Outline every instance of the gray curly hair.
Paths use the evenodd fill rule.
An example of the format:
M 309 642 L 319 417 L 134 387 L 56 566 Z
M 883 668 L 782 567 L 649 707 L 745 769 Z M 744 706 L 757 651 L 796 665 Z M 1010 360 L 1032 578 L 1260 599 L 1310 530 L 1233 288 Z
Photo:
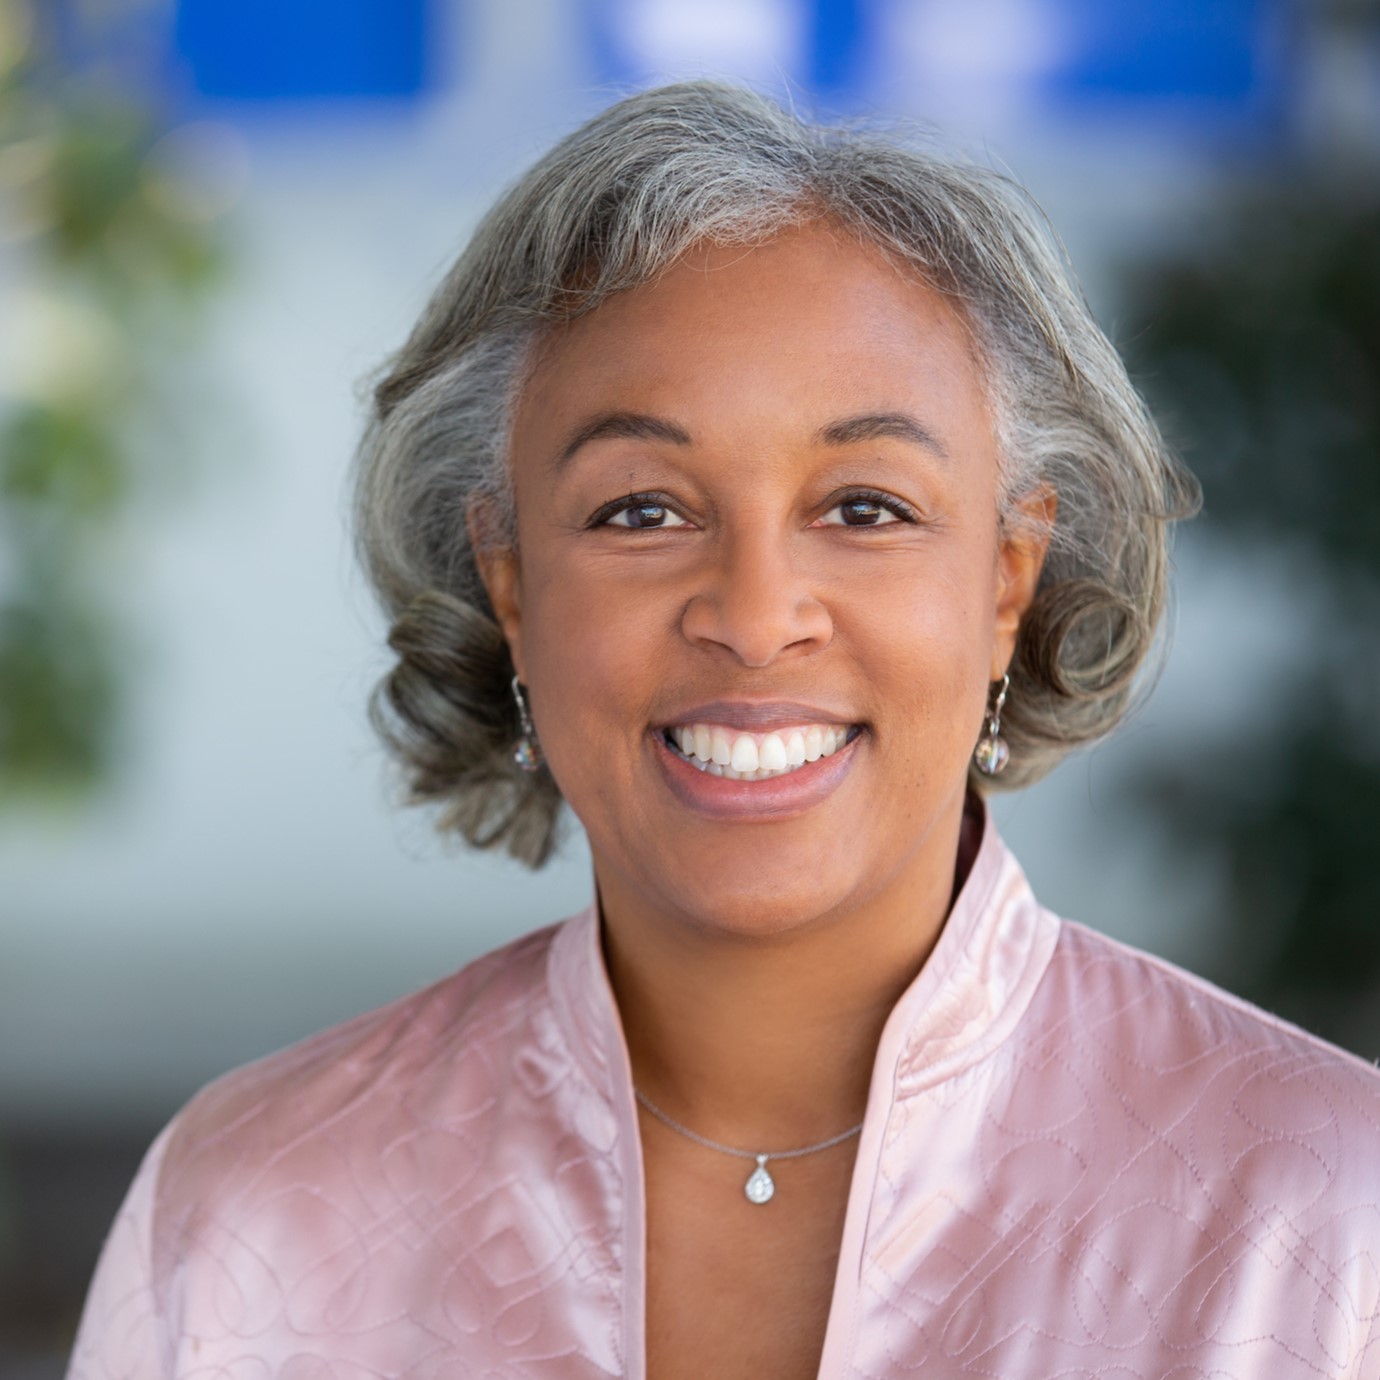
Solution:
M 392 622 L 389 644 L 398 660 L 371 700 L 372 721 L 404 767 L 411 801 L 441 803 L 440 827 L 539 867 L 555 847 L 562 795 L 549 772 L 523 773 L 511 758 L 520 723 L 510 691 L 513 666 L 479 576 L 465 521 L 476 498 L 498 519 L 493 541 L 517 540 L 507 445 L 513 407 L 533 345 L 547 330 L 661 274 L 696 242 L 752 244 L 791 226 L 827 218 L 891 255 L 960 305 L 984 356 L 999 441 L 1003 522 L 1014 522 L 1020 499 L 1045 486 L 1057 495 L 1057 513 L 1037 594 L 1020 628 L 1002 726 L 1012 759 L 1000 781 L 973 775 L 978 788 L 1024 786 L 1048 771 L 1071 748 L 1108 734 L 1127 710 L 1133 679 L 1153 644 L 1166 593 L 1168 524 L 1196 508 L 1197 485 L 1169 453 L 1116 352 L 1093 320 L 1046 220 L 1022 190 L 1002 174 L 867 132 L 813 125 L 747 89 L 695 81 L 642 92 L 612 106 L 564 139 L 492 208 L 374 389 L 372 414 L 356 460 L 356 517 L 361 556 Z

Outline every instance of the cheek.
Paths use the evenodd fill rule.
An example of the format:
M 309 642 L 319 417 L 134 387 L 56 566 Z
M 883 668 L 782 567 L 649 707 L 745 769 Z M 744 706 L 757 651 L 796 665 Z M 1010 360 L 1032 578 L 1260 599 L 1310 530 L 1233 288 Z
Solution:
M 995 575 L 974 563 L 928 563 L 924 568 L 874 572 L 858 596 L 850 601 L 848 625 L 855 637 L 865 640 L 878 673 L 888 683 L 911 687 L 915 696 L 933 703 L 937 709 L 975 681 L 984 685 L 994 622 Z
M 541 719 L 539 729 L 557 781 L 593 771 L 603 780 L 617 780 L 633 743 L 639 742 L 665 661 L 665 609 L 655 607 L 645 591 L 610 582 L 576 566 L 552 566 L 524 574 L 525 649 Z
M 946 795 L 966 778 L 968 760 L 978 739 L 986 700 L 994 620 L 995 574 L 990 564 L 969 557 L 927 562 L 924 567 L 876 573 L 870 581 L 866 598 L 856 601 L 846 635 L 866 669 L 876 713 L 874 732 L 895 800 L 896 819 L 908 823 L 934 791 Z

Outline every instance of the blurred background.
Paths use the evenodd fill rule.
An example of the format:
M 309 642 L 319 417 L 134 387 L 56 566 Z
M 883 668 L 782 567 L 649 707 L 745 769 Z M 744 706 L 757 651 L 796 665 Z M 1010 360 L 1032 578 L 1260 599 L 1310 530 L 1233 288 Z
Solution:
M 592 883 L 578 832 L 542 875 L 455 851 L 395 804 L 396 786 L 364 722 L 365 695 L 384 666 L 382 625 L 351 562 L 344 479 L 361 416 L 358 382 L 396 346 L 484 206 L 518 170 L 586 116 L 641 83 L 699 74 L 743 78 L 816 113 L 920 120 L 1027 183 L 1059 226 L 1094 307 L 1205 487 L 1205 515 L 1179 537 L 1177 594 L 1165 673 L 1132 724 L 996 814 L 1046 904 L 1201 972 L 1373 1060 L 1380 1052 L 1380 730 L 1380 5 L 1369 0 L 262 0 L 0 0 L 0 1377 L 59 1376 L 96 1251 L 145 1145 L 191 1091 L 225 1069 L 441 976 L 485 949 L 584 906 Z

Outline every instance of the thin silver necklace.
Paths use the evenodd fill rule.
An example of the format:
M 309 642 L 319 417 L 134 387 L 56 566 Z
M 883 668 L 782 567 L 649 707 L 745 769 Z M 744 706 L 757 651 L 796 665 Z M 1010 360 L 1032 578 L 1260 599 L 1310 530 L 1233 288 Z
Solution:
M 785 1151 L 760 1153 L 728 1146 L 699 1135 L 672 1118 L 655 1106 L 640 1090 L 633 1088 L 636 1098 L 649 1112 L 669 1127 L 703 1147 L 736 1157 L 755 1161 L 757 1166 L 744 1185 L 745 1196 L 755 1205 L 765 1205 L 775 1194 L 775 1183 L 766 1167 L 769 1159 L 790 1159 L 812 1154 L 833 1147 L 860 1133 L 863 1123 L 821 1142 L 809 1146 Z

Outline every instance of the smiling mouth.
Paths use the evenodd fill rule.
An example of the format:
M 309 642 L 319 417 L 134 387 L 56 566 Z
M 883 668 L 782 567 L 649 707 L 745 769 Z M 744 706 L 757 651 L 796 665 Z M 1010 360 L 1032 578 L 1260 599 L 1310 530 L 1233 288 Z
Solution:
M 807 725 L 765 733 L 750 733 L 718 725 L 700 723 L 667 727 L 661 733 L 670 750 L 704 773 L 733 780 L 760 781 L 790 774 L 824 757 L 830 756 L 855 739 L 862 732 L 862 725 Z

